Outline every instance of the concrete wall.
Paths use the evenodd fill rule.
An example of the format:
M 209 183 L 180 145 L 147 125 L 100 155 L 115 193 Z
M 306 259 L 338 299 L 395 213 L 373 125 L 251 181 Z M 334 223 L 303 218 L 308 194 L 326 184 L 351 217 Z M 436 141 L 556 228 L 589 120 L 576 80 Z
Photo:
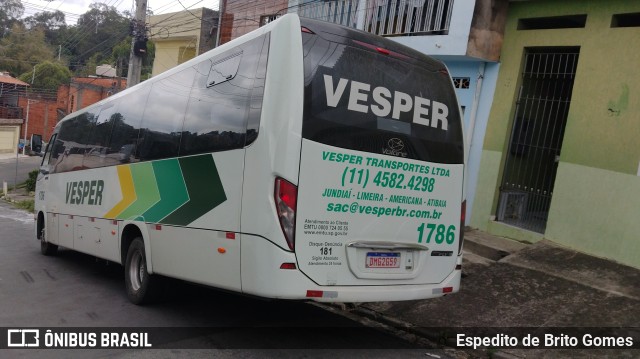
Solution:
M 151 16 L 149 20 L 150 24 L 151 41 L 155 44 L 155 56 L 152 71 L 153 77 L 214 47 L 215 43 L 217 23 L 217 12 L 206 8 L 200 8 L 191 10 Z
M 582 251 L 640 268 L 640 242 L 637 238 L 640 230 L 640 222 L 636 219 L 640 202 L 640 147 L 638 143 L 640 124 L 638 117 L 640 110 L 640 73 L 637 69 L 640 52 L 640 27 L 611 28 L 613 14 L 640 12 L 640 2 L 619 0 L 600 1 L 594 0 L 573 0 L 561 1 L 542 0 L 510 3 L 495 99 L 491 110 L 482 153 L 478 187 L 471 224 L 481 229 L 519 239 L 534 241 L 544 237 Z M 525 48 L 536 46 L 580 46 L 580 54 L 549 216 L 546 232 L 542 235 L 503 225 L 492 221 L 497 205 L 497 196 L 514 113 L 514 103 L 519 86 L 521 69 Z M 585 28 L 534 30 L 517 30 L 518 19 L 526 18 L 578 14 L 588 14 Z
M 468 57 L 481 58 L 493 61 L 498 61 L 500 56 L 504 34 L 504 30 L 508 7 L 508 0 L 477 0 L 475 6 L 469 36 L 467 52 Z
M 15 154 L 18 149 L 19 137 L 20 130 L 23 120 L 14 120 L 0 119 L 0 154 Z M 21 123 L 18 125 L 10 125 L 10 123 L 14 123 L 19 121 Z
M 195 38 L 181 38 L 169 40 L 154 41 L 155 47 L 155 56 L 152 71 L 152 76 L 156 76 L 161 73 L 168 70 L 189 59 L 194 57 L 197 42 Z

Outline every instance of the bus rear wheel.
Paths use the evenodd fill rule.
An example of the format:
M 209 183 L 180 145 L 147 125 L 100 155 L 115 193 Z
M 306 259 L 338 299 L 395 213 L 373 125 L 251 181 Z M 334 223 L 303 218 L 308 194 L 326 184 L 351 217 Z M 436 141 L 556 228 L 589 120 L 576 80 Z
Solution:
M 58 249 L 58 246 L 54 244 L 50 243 L 46 241 L 45 232 L 46 234 L 45 229 L 43 225 L 40 231 L 40 233 L 39 240 L 40 238 L 40 245 L 41 253 L 46 256 L 52 256 L 56 254 Z
M 134 304 L 139 305 L 151 302 L 155 296 L 156 282 L 154 277 L 148 273 L 146 263 L 146 257 L 144 243 L 140 236 L 134 239 L 129 247 L 125 263 L 125 281 L 128 298 Z

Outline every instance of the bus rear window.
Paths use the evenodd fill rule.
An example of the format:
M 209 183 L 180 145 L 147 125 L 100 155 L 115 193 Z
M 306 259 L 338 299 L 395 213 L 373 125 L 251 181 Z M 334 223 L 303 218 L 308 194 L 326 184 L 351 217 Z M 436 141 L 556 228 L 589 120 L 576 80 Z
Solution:
M 303 137 L 320 143 L 343 148 L 440 163 L 463 163 L 463 138 L 459 110 L 455 93 L 445 67 L 421 54 L 408 49 L 410 56 L 390 56 L 381 51 L 360 46 L 362 42 L 343 37 L 333 37 L 330 42 L 320 34 L 303 33 L 305 84 L 305 114 L 303 126 Z M 423 62 L 421 57 L 429 60 Z

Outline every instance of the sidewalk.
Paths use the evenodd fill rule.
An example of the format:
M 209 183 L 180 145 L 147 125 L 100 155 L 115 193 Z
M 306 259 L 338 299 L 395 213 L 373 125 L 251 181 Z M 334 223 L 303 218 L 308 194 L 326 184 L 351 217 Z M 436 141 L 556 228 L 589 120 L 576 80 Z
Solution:
M 31 156 L 26 155 L 22 155 L 21 152 L 16 156 L 16 154 L 14 153 L 0 153 L 0 161 L 9 161 L 17 159 L 15 158 L 18 157 L 20 161 L 20 159 L 28 158 Z
M 19 171 L 16 172 L 16 153 L 0 153 L 0 197 L 6 201 L 13 202 L 19 202 L 29 200 L 33 200 L 33 195 L 28 193 L 24 188 L 19 188 L 15 190 L 10 190 L 5 198 L 4 196 L 3 187 L 3 182 L 7 182 L 9 188 L 12 188 L 17 179 L 18 184 L 22 183 L 28 178 L 28 172 L 34 169 L 37 169 L 42 159 L 41 157 L 18 154 L 18 163 L 20 166 Z
M 574 327 L 590 327 L 574 331 L 582 343 L 582 335 L 600 328 L 632 328 L 637 338 L 640 331 L 640 270 L 576 252 L 545 240 L 529 245 L 493 236 L 474 230 L 465 233 L 465 252 L 462 285 L 459 293 L 437 299 L 403 302 L 366 303 L 354 310 L 359 314 L 374 318 L 395 327 L 404 327 L 407 331 L 432 340 L 443 342 L 443 328 L 467 327 L 472 329 L 489 328 L 494 332 L 514 335 L 533 331 L 544 337 L 544 333 L 557 333 L 559 328 Z M 635 358 L 640 357 L 640 350 L 628 349 L 510 349 L 472 351 L 471 357 L 520 357 L 525 358 L 588 357 Z M 455 335 L 446 339 L 447 346 L 456 347 Z
M 0 187 L 0 199 L 4 200 L 4 201 L 16 203 L 19 202 L 34 200 L 34 195 L 29 193 L 23 188 L 19 188 L 15 190 L 10 190 L 5 197 Z

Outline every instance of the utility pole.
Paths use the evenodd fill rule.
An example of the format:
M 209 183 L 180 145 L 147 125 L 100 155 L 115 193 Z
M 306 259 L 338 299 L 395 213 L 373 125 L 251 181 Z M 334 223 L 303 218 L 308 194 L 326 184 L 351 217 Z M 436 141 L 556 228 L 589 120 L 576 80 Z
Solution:
M 21 154 L 25 155 L 26 154 L 28 125 L 29 121 L 30 104 L 33 102 L 39 102 L 34 100 L 29 99 L 27 100 L 26 119 L 24 135 L 24 145 L 22 148 L 23 153 Z
M 140 82 L 142 63 L 142 58 L 140 54 L 136 52 L 136 42 L 146 39 L 146 22 L 147 0 L 136 0 L 136 13 L 133 28 L 133 37 L 131 47 L 127 81 L 127 87 L 132 87 Z

